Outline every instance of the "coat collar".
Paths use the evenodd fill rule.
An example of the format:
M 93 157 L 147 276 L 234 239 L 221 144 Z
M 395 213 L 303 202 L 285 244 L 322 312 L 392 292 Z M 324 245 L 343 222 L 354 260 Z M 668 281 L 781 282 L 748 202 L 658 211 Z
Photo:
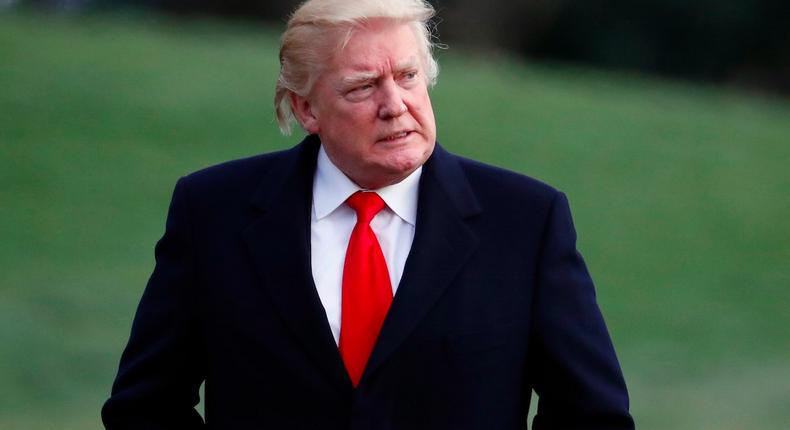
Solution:
M 259 210 L 259 215 L 244 232 L 245 240 L 264 285 L 283 319 L 318 367 L 323 369 L 328 379 L 342 390 L 353 390 L 335 343 L 312 278 L 310 263 L 310 215 L 313 177 L 320 142 L 317 136 L 310 135 L 294 148 L 283 152 L 252 197 L 252 205 Z M 476 247 L 477 239 L 465 220 L 480 213 L 481 209 L 457 158 L 436 144 L 434 151 L 423 167 L 419 191 L 415 237 L 404 270 L 404 274 L 363 376 L 361 384 L 388 359 L 411 333 L 448 286 Z

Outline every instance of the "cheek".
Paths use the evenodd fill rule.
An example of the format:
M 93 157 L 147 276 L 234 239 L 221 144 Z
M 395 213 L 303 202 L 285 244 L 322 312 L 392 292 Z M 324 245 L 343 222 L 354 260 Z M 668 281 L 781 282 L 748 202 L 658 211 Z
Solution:
M 428 131 L 433 131 L 435 128 L 435 122 L 431 103 L 429 98 L 426 93 L 415 105 L 415 109 L 414 110 L 417 121 Z
M 358 132 L 366 129 L 375 123 L 376 115 L 375 109 L 373 109 L 370 103 L 357 103 L 350 104 L 337 108 L 333 116 L 338 126 L 350 132 Z

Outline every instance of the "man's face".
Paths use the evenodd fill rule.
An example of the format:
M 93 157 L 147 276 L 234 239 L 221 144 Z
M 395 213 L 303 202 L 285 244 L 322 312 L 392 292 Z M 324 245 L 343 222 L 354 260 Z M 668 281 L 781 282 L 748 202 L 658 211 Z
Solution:
M 355 31 L 346 46 L 333 57 L 327 69 L 318 79 L 310 96 L 305 100 L 295 95 L 293 104 L 298 117 L 308 132 L 318 134 L 331 160 L 348 176 L 359 185 L 368 188 L 379 188 L 402 180 L 425 162 L 433 151 L 435 140 L 435 122 L 416 36 L 411 26 L 383 21 L 374 21 L 365 27 Z

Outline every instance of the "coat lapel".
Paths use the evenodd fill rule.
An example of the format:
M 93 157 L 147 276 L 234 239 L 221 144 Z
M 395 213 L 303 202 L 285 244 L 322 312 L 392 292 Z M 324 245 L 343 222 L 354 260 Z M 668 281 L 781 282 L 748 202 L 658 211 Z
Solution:
M 269 173 L 251 202 L 260 211 L 258 216 L 245 231 L 245 240 L 264 285 L 282 318 L 319 368 L 323 369 L 328 378 L 341 389 L 351 390 L 351 383 L 346 372 L 313 281 L 310 260 L 310 216 L 312 197 L 312 182 L 319 144 L 316 136 L 308 136 L 299 146 L 283 154 L 283 160 L 276 163 L 275 170 Z
M 425 165 L 421 176 L 415 237 L 404 270 L 404 274 L 366 368 L 361 383 L 383 363 L 411 333 L 448 286 L 477 246 L 477 238 L 466 223 L 466 219 L 480 213 L 480 209 L 466 177 L 456 159 L 437 144 L 432 156 Z

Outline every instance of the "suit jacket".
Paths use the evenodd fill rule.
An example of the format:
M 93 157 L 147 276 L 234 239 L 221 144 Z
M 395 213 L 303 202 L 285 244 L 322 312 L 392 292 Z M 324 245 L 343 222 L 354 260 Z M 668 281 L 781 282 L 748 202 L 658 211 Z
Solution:
M 485 430 L 524 429 L 532 388 L 540 398 L 533 429 L 632 429 L 626 389 L 584 262 L 575 249 L 575 234 L 566 197 L 555 189 L 527 177 L 452 155 L 437 145 L 421 176 L 415 237 L 400 284 L 358 388 L 352 388 L 312 280 L 310 261 L 311 186 L 320 140 L 311 135 L 293 149 L 213 166 L 180 179 L 175 188 L 164 235 L 156 247 L 156 267 L 143 294 L 113 388 L 101 414 L 107 429 L 224 429 Z M 200 385 L 205 379 L 205 423 L 195 409 Z

